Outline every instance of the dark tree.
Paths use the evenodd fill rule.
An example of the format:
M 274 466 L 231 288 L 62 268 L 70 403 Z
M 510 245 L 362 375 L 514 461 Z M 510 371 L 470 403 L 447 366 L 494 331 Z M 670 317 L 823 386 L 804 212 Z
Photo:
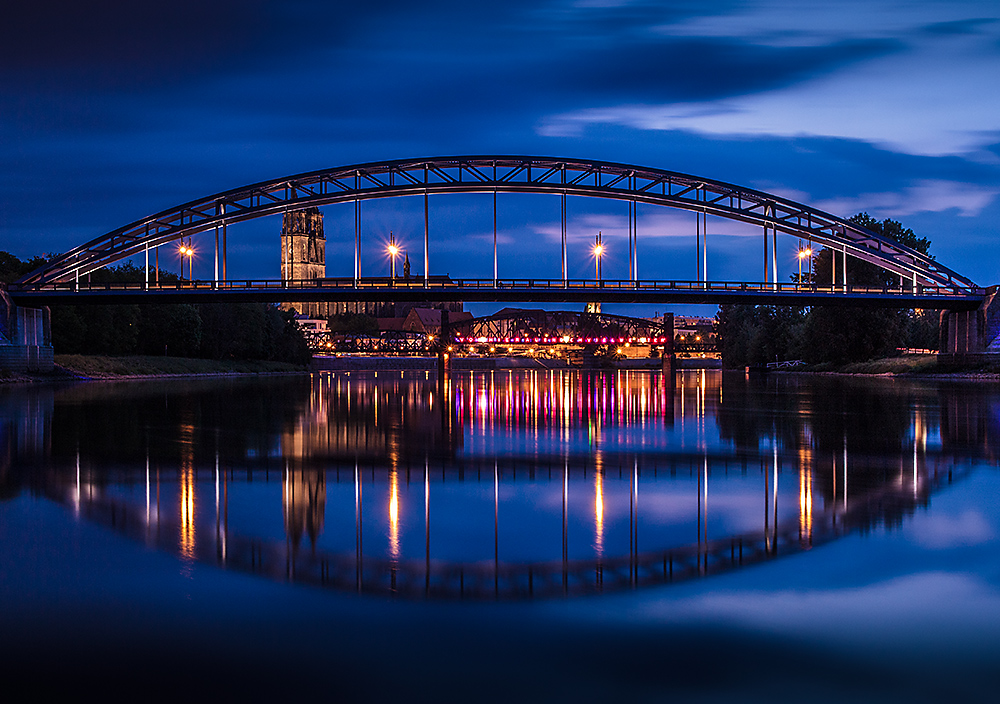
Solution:
M 908 309 L 879 309 L 860 307 L 816 306 L 807 317 L 803 337 L 810 342 L 804 350 L 806 359 L 813 362 L 828 361 L 839 363 L 864 360 L 891 355 L 900 347 L 937 348 L 937 314 L 932 312 L 918 314 Z M 929 254 L 930 242 L 927 238 L 918 238 L 912 230 L 891 219 L 879 221 L 863 212 L 849 219 L 854 223 L 925 254 Z M 847 270 L 847 283 L 852 286 L 895 287 L 900 285 L 900 276 L 870 263 L 849 259 Z M 833 281 L 835 251 L 823 248 L 814 259 L 814 279 L 821 287 L 840 283 L 842 275 L 842 257 L 837 257 L 837 282 Z
M 718 315 L 719 344 L 725 366 L 732 368 L 798 358 L 813 362 L 845 363 L 892 355 L 900 347 L 935 349 L 938 343 L 938 311 L 831 306 L 814 306 L 805 315 L 798 309 L 740 305 L 722 305 Z M 929 252 L 930 242 L 895 220 L 877 221 L 865 212 L 850 218 L 852 222 L 925 254 Z M 847 281 L 850 286 L 895 287 L 900 285 L 899 276 L 870 263 L 852 259 L 848 261 Z M 833 250 L 823 249 L 813 258 L 813 281 L 822 287 L 841 283 L 843 260 Z M 836 262 L 836 282 L 832 281 Z
M 60 305 L 51 307 L 53 345 L 57 353 L 106 354 L 115 355 L 140 354 L 231 359 L 260 359 L 306 363 L 311 356 L 304 336 L 295 322 L 293 313 L 279 310 L 276 306 L 256 303 L 221 304 L 188 305 L 186 304 L 113 305 Z M 145 270 L 128 262 L 119 266 L 100 269 L 88 275 L 92 283 L 111 282 L 133 283 L 145 280 Z M 6 252 L 0 252 L 0 281 L 14 281 L 45 262 L 39 257 L 24 261 Z M 177 274 L 160 270 L 157 278 L 162 282 L 177 281 Z
M 798 358 L 804 315 L 802 308 L 779 306 L 722 305 L 717 316 L 717 338 L 724 365 L 728 368 L 739 368 Z

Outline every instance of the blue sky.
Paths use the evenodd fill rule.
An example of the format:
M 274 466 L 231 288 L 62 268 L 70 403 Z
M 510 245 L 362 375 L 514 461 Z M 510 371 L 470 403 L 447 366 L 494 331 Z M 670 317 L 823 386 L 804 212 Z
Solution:
M 1000 282 L 995 262 L 1000 254 L 1000 7 L 991 2 L 680 2 L 578 1 L 371 3 L 180 0 L 169 4 L 112 2 L 16 4 L 0 26 L 0 247 L 22 256 L 61 251 L 153 212 L 214 192 L 299 172 L 373 160 L 451 154 L 519 153 L 595 158 L 677 170 L 764 189 L 846 216 L 862 211 L 899 220 L 933 241 L 932 251 L 942 262 L 984 285 Z M 492 276 L 490 198 L 442 196 L 431 204 L 432 271 L 467 276 Z M 501 275 L 558 276 L 558 201 L 510 195 L 501 206 Z M 694 279 L 694 216 L 640 208 L 640 275 Z M 585 246 L 601 228 L 610 246 L 604 276 L 627 275 L 626 205 L 570 199 L 571 276 L 592 272 Z M 722 220 L 709 220 L 709 278 L 759 278 L 760 233 Z M 416 250 L 423 226 L 419 202 L 365 203 L 366 274 L 387 268 L 378 243 L 391 229 Z M 266 218 L 231 230 L 231 277 L 278 277 L 278 220 Z M 353 213 L 343 206 L 326 208 L 330 274 L 348 274 Z M 789 242 L 783 245 L 789 274 L 792 267 Z

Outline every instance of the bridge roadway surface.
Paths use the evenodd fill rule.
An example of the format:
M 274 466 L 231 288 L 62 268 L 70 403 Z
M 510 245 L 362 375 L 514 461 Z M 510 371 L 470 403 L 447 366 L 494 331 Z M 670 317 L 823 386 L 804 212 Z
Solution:
M 427 282 L 420 278 L 409 280 L 376 277 L 368 278 L 329 278 L 309 280 L 202 280 L 161 283 L 90 283 L 83 281 L 40 284 L 19 283 L 7 284 L 7 291 L 13 303 L 26 307 L 52 305 L 241 302 L 445 302 L 561 303 L 744 304 L 802 306 L 829 305 L 853 305 L 902 308 L 969 310 L 978 308 L 986 298 L 988 290 L 920 286 L 916 287 L 888 288 L 757 282 L 706 282 L 671 280 L 455 279 L 436 277 Z

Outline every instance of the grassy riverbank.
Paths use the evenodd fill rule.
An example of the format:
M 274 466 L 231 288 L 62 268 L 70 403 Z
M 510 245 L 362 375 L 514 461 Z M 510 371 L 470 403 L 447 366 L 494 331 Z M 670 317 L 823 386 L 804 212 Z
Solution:
M 67 373 L 77 377 L 94 378 L 118 378 L 181 375 L 260 374 L 286 373 L 306 371 L 306 367 L 282 362 L 247 360 L 215 360 L 159 356 L 119 356 L 83 355 L 55 355 L 55 364 Z
M 939 362 L 937 355 L 907 355 L 839 365 L 828 363 L 801 366 L 795 371 L 814 372 L 825 372 L 864 375 L 951 375 L 956 376 L 979 375 L 1000 375 L 1000 363 L 981 363 L 959 364 Z

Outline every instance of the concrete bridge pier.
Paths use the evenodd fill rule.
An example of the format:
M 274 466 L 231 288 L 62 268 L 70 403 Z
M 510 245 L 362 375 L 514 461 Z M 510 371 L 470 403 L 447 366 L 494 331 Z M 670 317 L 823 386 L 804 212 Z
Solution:
M 448 310 L 441 310 L 441 323 L 439 335 L 438 352 L 438 381 L 439 385 L 444 383 L 450 374 L 451 364 L 451 358 L 452 336 Z
M 1000 301 L 996 300 L 1000 286 L 994 286 L 987 289 L 987 296 L 978 309 L 962 311 L 942 311 L 940 321 L 940 358 L 942 362 L 965 363 L 976 363 L 990 361 L 1000 361 Z
M 51 322 L 49 307 L 29 308 L 14 305 L 5 290 L 0 290 L 0 370 L 24 373 L 29 372 L 51 372 L 53 368 L 53 350 L 51 342 Z
M 676 358 L 673 347 L 674 328 L 673 317 L 673 313 L 665 313 L 663 319 L 663 335 L 665 341 L 661 358 L 661 366 L 663 374 L 666 375 L 671 386 L 675 383 Z

